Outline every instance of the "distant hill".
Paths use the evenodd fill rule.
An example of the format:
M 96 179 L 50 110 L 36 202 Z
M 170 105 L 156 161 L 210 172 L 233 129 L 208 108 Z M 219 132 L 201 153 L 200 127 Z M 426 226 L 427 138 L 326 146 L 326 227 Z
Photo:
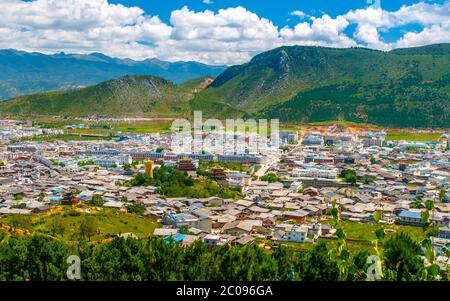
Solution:
M 33 93 L 57 90 L 69 90 L 87 86 L 127 75 L 151 75 L 161 77 L 176 83 L 181 83 L 196 78 L 206 76 L 216 76 L 224 70 L 225 66 L 211 66 L 195 62 L 166 62 L 155 59 L 149 59 L 142 61 L 112 58 L 99 53 L 94 53 L 86 55 L 68 54 L 63 53 L 51 55 L 46 55 L 39 53 L 30 53 L 11 49 L 9 50 L 0 50 L 0 100 Z
M 44 93 L 21 97 L 0 103 L 0 113 L 86 116 L 90 115 L 107 116 L 191 116 L 192 110 L 202 110 L 205 116 L 224 119 L 229 117 L 278 118 L 284 122 L 316 122 L 332 120 L 342 120 L 400 127 L 450 127 L 450 44 L 440 44 L 414 48 L 402 49 L 385 52 L 360 48 L 339 49 L 333 48 L 300 46 L 282 47 L 257 55 L 248 63 L 228 68 L 216 78 L 200 77 L 178 84 L 151 76 L 128 76 L 75 91 Z M 98 55 L 93 55 L 93 61 Z
M 202 90 L 206 88 L 214 81 L 214 77 L 207 76 L 205 77 L 201 77 L 190 80 L 187 81 L 181 84 L 181 86 L 192 90 L 193 91 L 197 91 Z
M 249 63 L 238 66 L 232 66 L 219 75 L 209 87 L 196 95 L 191 104 L 192 109 L 201 109 L 210 115 L 221 116 L 237 116 L 278 118 L 283 121 L 296 122 L 310 122 L 332 120 L 344 120 L 396 126 L 425 127 L 450 127 L 450 44 L 440 44 L 415 48 L 401 49 L 385 52 L 360 48 L 340 49 L 320 47 L 290 46 L 278 48 L 255 56 Z
M 13 114 L 28 115 L 82 116 L 115 117 L 139 116 L 154 117 L 168 116 L 168 117 L 189 115 L 189 100 L 192 96 L 190 89 L 182 87 L 161 78 L 150 76 L 126 76 L 120 78 L 77 90 L 48 92 L 24 96 L 5 101 L 0 103 L 0 112 L 5 112 Z

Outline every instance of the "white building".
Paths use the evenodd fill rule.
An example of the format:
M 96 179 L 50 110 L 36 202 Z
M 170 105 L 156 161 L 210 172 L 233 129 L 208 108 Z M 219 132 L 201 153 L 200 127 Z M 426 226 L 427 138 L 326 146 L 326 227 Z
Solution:
M 302 169 L 294 168 L 291 173 L 291 177 L 294 178 L 313 178 L 332 179 L 336 179 L 338 174 L 337 169 L 321 169 L 319 168 L 310 167 Z
M 307 239 L 308 229 L 304 227 L 293 226 L 291 230 L 287 231 L 283 237 L 283 240 L 287 241 L 298 242 L 305 242 Z
M 104 167 L 121 166 L 129 164 L 133 163 L 132 162 L 132 157 L 129 155 L 117 155 L 119 156 L 105 157 L 101 157 L 97 158 L 94 160 L 94 164 L 100 166 Z

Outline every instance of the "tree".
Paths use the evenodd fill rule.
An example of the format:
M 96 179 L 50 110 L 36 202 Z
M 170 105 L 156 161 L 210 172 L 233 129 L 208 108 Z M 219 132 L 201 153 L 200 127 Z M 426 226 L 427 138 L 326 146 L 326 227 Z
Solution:
M 367 262 L 367 260 L 370 255 L 368 251 L 362 250 L 364 251 L 358 251 L 352 258 L 352 270 L 350 274 L 349 272 L 349 276 L 352 277 L 352 280 L 361 281 L 366 280 L 367 276 L 366 273 L 368 269 L 369 265 Z
M 132 213 L 136 214 L 143 215 L 145 211 L 145 207 L 143 205 L 139 204 L 135 203 L 137 204 L 131 204 L 127 206 L 127 209 L 128 213 Z
M 60 235 L 64 235 L 65 229 L 66 231 L 66 226 L 63 219 L 59 216 L 54 218 L 50 225 L 50 230 L 53 236 Z
M 10 207 L 13 209 L 25 209 L 27 205 L 25 204 L 27 203 L 18 203 L 20 204 L 15 204 Z
M 426 200 L 425 202 L 425 206 L 428 211 L 430 211 L 434 210 L 434 202 L 431 200 Z
M 95 165 L 95 162 L 92 160 L 87 160 L 89 161 L 82 162 L 78 162 L 78 166 L 82 167 L 85 166 L 90 166 Z
M 376 239 L 372 241 L 372 244 L 374 248 L 375 252 L 379 259 L 383 257 L 383 251 L 380 247 L 379 249 L 379 243 L 384 241 L 385 235 L 385 230 L 382 228 L 378 228 L 375 232 Z M 378 260 L 376 269 L 378 273 L 378 275 L 381 279 L 383 276 L 383 269 L 381 261 L 379 261 Z
M 102 196 L 98 194 L 94 194 L 90 202 L 88 202 L 88 205 L 96 207 L 100 207 L 104 205 L 104 200 Z
M 26 244 L 26 240 L 21 239 L 13 236 L 3 240 L 0 245 L 0 281 L 8 281 L 29 280 L 29 272 L 26 264 L 28 252 Z
M 352 186 L 356 186 L 357 180 L 357 175 L 355 170 L 347 169 L 343 169 L 340 174 L 340 177 L 344 179 L 345 182 L 350 183 L 351 183 Z
M 340 213 L 339 209 L 336 205 L 336 201 L 334 198 L 332 201 L 332 205 L 331 214 L 333 218 L 333 226 L 336 227 L 339 225 L 340 221 Z
M 285 145 L 283 146 L 280 147 L 280 148 L 283 152 L 284 153 L 285 153 L 289 151 L 289 146 Z
M 331 254 L 330 249 L 326 243 L 322 241 L 320 241 L 314 248 L 309 251 L 305 257 L 301 259 L 300 277 L 302 280 L 309 281 L 337 281 L 340 277 L 340 273 L 338 265 L 336 259 Z
M 26 229 L 30 227 L 31 225 L 31 217 L 19 214 L 18 214 L 12 216 L 10 221 L 11 225 L 15 228 L 22 228 Z
M 439 198 L 440 202 L 445 202 L 446 198 L 446 190 L 443 188 L 442 187 L 439 191 Z
M 421 221 L 423 224 L 423 230 L 426 231 L 432 226 L 432 223 L 430 221 L 430 211 L 434 214 L 434 202 L 430 200 L 426 200 L 425 203 L 425 210 L 421 212 Z
M 93 217 L 89 216 L 86 216 L 82 221 L 80 225 L 79 232 L 81 237 L 90 240 L 93 235 L 95 235 L 97 230 L 98 224 L 97 220 Z
M 294 251 L 287 247 L 274 248 L 272 253 L 268 253 L 257 245 L 235 246 L 228 245 L 208 247 L 203 241 L 199 240 L 188 246 L 156 237 L 150 237 L 144 240 L 116 237 L 110 242 L 99 244 L 93 244 L 81 239 L 75 246 L 62 240 L 55 239 L 36 234 L 31 237 L 21 238 L 9 236 L 0 241 L 0 280 L 66 280 L 67 256 L 77 253 L 82 260 L 82 279 L 89 281 L 128 281 L 165 281 L 169 280 L 188 281 L 255 281 L 278 280 L 332 281 L 341 280 L 366 280 L 369 264 L 367 260 L 369 253 L 365 251 L 360 251 L 346 259 L 346 273 L 340 272 L 340 263 L 342 256 L 338 257 L 336 252 L 325 241 L 320 241 L 306 253 Z M 446 272 L 440 272 L 438 267 L 433 264 L 427 269 L 420 258 L 420 246 L 406 235 L 400 234 L 387 241 L 385 245 L 384 263 L 387 269 L 384 273 L 382 280 L 438 280 L 438 275 L 447 278 Z M 381 231 L 377 231 L 377 239 L 382 239 L 385 234 Z M 434 262 L 434 254 L 426 254 L 429 261 Z
M 277 174 L 273 173 L 268 173 L 260 178 L 260 180 L 270 182 L 268 183 L 280 182 L 281 180 L 281 179 Z
M 364 181 L 365 184 L 369 184 L 374 182 L 376 180 L 374 178 L 368 177 L 369 178 L 365 178 Z
M 123 239 L 125 238 L 115 238 L 109 243 L 99 245 L 90 256 L 86 256 L 82 264 L 84 268 L 84 273 L 87 280 L 114 281 L 141 281 L 146 279 L 146 273 L 145 258 L 141 251 L 142 247 L 140 242 L 133 238 Z
M 425 256 L 430 264 L 428 268 L 424 269 L 424 279 L 426 279 L 435 280 L 436 278 L 439 274 L 439 268 L 438 266 L 434 264 L 436 257 L 436 252 L 433 246 L 432 241 L 430 238 L 425 238 L 421 243 L 425 250 Z
M 417 274 L 423 267 L 423 263 L 420 257 L 421 249 L 418 243 L 411 238 L 408 234 L 400 233 L 386 241 L 384 245 L 384 257 L 387 268 L 396 272 L 396 277 L 397 281 L 408 280 L 412 280 L 412 275 Z
M 382 218 L 382 212 L 380 211 L 375 211 L 373 215 L 374 220 L 375 224 L 379 224 L 379 223 Z
M 216 196 L 224 198 L 235 198 L 241 196 L 240 188 L 232 188 L 226 187 L 213 180 L 203 177 L 196 179 L 194 179 L 186 173 L 164 165 L 154 169 L 154 178 L 147 177 L 145 174 L 137 174 L 131 180 L 126 183 L 126 185 L 137 186 L 150 186 L 148 185 L 158 186 L 156 193 L 169 197 L 208 198 L 206 197 Z
M 67 266 L 66 262 L 69 251 L 66 245 L 56 240 L 50 239 L 41 235 L 35 235 L 28 239 L 26 245 L 28 250 L 26 264 L 27 271 L 28 271 L 30 280 L 48 281 L 53 280 L 66 280 L 67 278 L 66 274 Z
M 414 202 L 414 204 L 413 202 L 410 206 L 410 208 L 413 208 L 418 209 L 422 207 L 422 200 L 420 198 L 416 198 Z
M 284 246 L 280 246 L 279 248 L 275 248 L 273 252 L 273 256 L 277 264 L 277 279 L 282 281 L 291 280 L 298 278 L 298 270 L 297 272 L 294 265 L 298 265 L 294 257 L 299 256 L 293 252 L 289 248 Z
M 144 174 L 138 173 L 140 174 L 135 175 L 129 182 L 129 185 L 134 186 L 147 186 L 151 185 L 154 181 L 149 177 Z
M 45 193 L 44 192 L 40 192 L 38 199 L 38 202 L 43 202 L 45 198 Z
M 14 200 L 23 200 L 24 199 L 24 195 L 22 194 L 15 194 L 14 196 Z

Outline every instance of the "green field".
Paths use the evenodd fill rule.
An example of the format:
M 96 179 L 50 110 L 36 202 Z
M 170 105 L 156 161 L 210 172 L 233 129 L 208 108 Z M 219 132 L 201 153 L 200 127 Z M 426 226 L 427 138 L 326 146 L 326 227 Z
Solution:
M 425 132 L 421 133 L 402 132 L 394 131 L 388 131 L 387 134 L 388 132 L 387 140 L 399 140 L 420 141 L 428 141 L 437 142 L 442 134 L 440 133 Z
M 136 133 L 153 133 L 157 132 L 162 133 L 170 133 L 172 132 L 171 128 L 172 122 L 164 121 L 159 122 L 152 122 L 144 123 L 146 122 L 128 123 L 112 124 L 114 131 L 118 131 Z
M 87 129 L 72 129 L 64 130 L 68 133 L 98 134 L 106 135 L 109 134 L 115 134 L 117 131 L 133 133 L 171 133 L 172 120 L 158 120 L 152 121 L 119 122 L 115 122 L 107 123 L 103 122 L 97 123 L 81 122 L 91 127 Z M 39 125 L 43 128 L 63 128 L 68 125 L 81 123 L 79 122 L 64 122 L 40 122 Z M 300 131 L 299 125 L 293 124 L 280 124 L 279 128 L 281 130 Z M 226 120 L 222 120 L 224 128 L 226 124 Z M 270 134 L 270 124 L 268 124 L 268 134 Z M 249 128 L 247 125 L 246 129 L 248 132 Z M 105 127 L 111 127 L 109 129 Z M 259 133 L 259 127 L 257 129 Z
M 94 137 L 82 136 L 75 134 L 59 134 L 57 135 L 53 135 L 37 136 L 30 138 L 21 139 L 13 142 L 34 141 L 47 141 L 47 142 L 59 140 L 66 141 L 83 141 L 90 140 L 88 141 L 95 140 L 110 140 L 113 138 L 111 137 Z
M 370 241 L 376 238 L 375 234 L 375 230 L 382 227 L 385 229 L 390 229 L 394 230 L 398 233 L 402 232 L 406 233 L 416 240 L 421 240 L 426 237 L 422 229 L 423 228 L 418 227 L 397 225 L 381 225 L 361 223 L 346 221 L 342 221 L 341 224 L 349 239 L 363 240 Z M 388 238 L 391 234 L 387 234 Z
M 37 118 L 35 122 L 41 128 L 58 129 L 62 129 L 69 125 L 76 124 L 84 124 L 89 128 L 81 129 L 65 129 L 65 134 L 86 134 L 109 135 L 115 135 L 118 130 L 125 133 L 153 133 L 157 132 L 164 133 L 171 133 L 172 120 L 166 120 L 123 122 L 113 122 L 109 123 L 105 122 L 91 122 L 77 121 L 73 120 L 69 121 L 60 119 L 49 121 L 51 120 L 45 119 Z M 63 137 L 63 140 L 75 140 L 70 137 Z M 51 138 L 45 140 L 56 140 Z M 35 140 L 39 140 L 37 137 Z
M 151 133 L 156 132 L 167 133 L 171 132 L 171 127 L 172 121 L 160 120 L 156 121 L 147 121 L 125 122 L 115 122 L 107 123 L 103 122 L 97 123 L 88 123 L 80 122 L 85 124 L 90 127 L 86 129 L 69 129 L 65 131 L 68 133 L 98 134 L 105 135 L 113 134 L 118 131 L 136 133 Z M 69 123 L 41 123 L 41 128 L 62 128 Z M 68 124 L 74 124 L 73 122 Z
M 323 121 L 313 122 L 306 123 L 306 125 L 317 126 L 324 126 L 335 125 L 345 127 L 351 126 L 362 127 L 369 127 L 380 128 L 380 126 L 372 124 L 367 123 L 357 122 L 342 120 L 331 120 L 327 121 Z
M 22 216 L 21 219 L 25 219 L 18 228 L 29 230 L 32 233 L 39 233 L 52 236 L 65 241 L 78 241 L 79 237 L 79 228 L 81 223 L 86 216 L 93 216 L 97 220 L 99 233 L 93 236 L 90 240 L 101 240 L 117 234 L 131 232 L 140 238 L 144 238 L 150 236 L 158 224 L 152 222 L 149 218 L 133 214 L 126 213 L 116 209 L 106 208 L 99 209 L 99 211 L 93 209 L 91 213 L 80 213 L 76 215 L 71 207 L 62 207 L 62 210 L 53 212 L 30 216 Z M 53 235 L 51 230 L 55 220 L 59 220 L 64 226 L 64 231 L 60 234 Z M 4 225 L 13 226 L 18 216 L 4 216 L 0 218 L 0 223 Z

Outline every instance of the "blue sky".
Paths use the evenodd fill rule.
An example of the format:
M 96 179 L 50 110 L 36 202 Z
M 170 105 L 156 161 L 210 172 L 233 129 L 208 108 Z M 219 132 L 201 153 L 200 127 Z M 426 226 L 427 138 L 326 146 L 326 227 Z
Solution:
M 292 11 L 299 10 L 304 12 L 309 15 L 319 17 L 325 13 L 333 17 L 344 14 L 350 10 L 359 9 L 363 9 L 374 4 L 374 0 L 211 0 L 209 5 L 202 0 L 172 0 L 168 1 L 150 0 L 114 0 L 110 3 L 122 4 L 128 6 L 139 6 L 147 13 L 151 15 L 157 15 L 165 22 L 169 22 L 172 11 L 182 8 L 183 6 L 187 6 L 191 9 L 197 11 L 209 10 L 216 11 L 230 7 L 242 6 L 262 17 L 270 19 L 276 25 L 280 27 L 287 25 L 295 26 L 295 23 L 299 21 L 297 17 L 290 15 Z M 422 2 L 441 4 L 446 0 L 428 0 L 424 1 L 416 0 L 381 0 L 380 5 L 382 9 L 390 11 L 398 10 L 402 6 L 415 4 Z M 381 34 L 386 41 L 395 41 L 405 32 L 412 30 L 419 31 L 422 27 L 417 24 L 409 24 L 398 29 L 387 32 Z
M 170 61 L 193 60 L 211 64 L 239 64 L 247 61 L 260 52 L 284 45 L 316 45 L 334 47 L 366 47 L 385 51 L 401 47 L 412 47 L 436 43 L 450 42 L 450 0 L 257 0 L 55 0 L 0 0 L 0 9 L 3 13 L 0 22 L 0 48 L 11 48 L 48 53 L 60 52 L 79 53 L 101 52 L 111 56 L 137 59 L 156 58 Z
M 289 13 L 295 10 L 300 10 L 310 15 L 319 16 L 324 12 L 333 17 L 343 14 L 353 9 L 364 8 L 368 6 L 367 0 L 211 0 L 212 4 L 205 4 L 203 0 L 168 0 L 164 1 L 158 0 L 114 0 L 109 3 L 120 3 L 127 6 L 139 6 L 151 15 L 158 15 L 163 21 L 168 22 L 172 11 L 179 9 L 186 5 L 190 8 L 197 11 L 201 11 L 206 9 L 215 11 L 230 7 L 242 6 L 262 17 L 268 18 L 275 24 L 281 27 L 287 24 L 287 20 L 290 18 Z M 381 7 L 386 10 L 397 10 L 404 5 L 409 5 L 421 2 L 417 0 L 381 0 Z M 428 0 L 427 3 L 444 3 L 446 0 Z

